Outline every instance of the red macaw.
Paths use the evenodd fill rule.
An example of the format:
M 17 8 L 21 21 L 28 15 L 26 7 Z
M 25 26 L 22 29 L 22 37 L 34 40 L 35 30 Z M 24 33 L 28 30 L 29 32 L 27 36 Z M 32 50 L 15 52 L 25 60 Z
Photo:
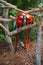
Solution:
M 26 40 L 25 49 L 26 47 L 27 51 L 30 46 L 30 37 L 31 29 L 32 28 L 26 30 Z M 32 24 L 34 19 L 34 16 L 27 14 L 26 15 L 27 19 L 26 24 L 29 25 L 27 24 Z
M 16 28 L 22 27 L 24 22 L 24 18 L 23 17 L 25 14 L 23 12 L 19 12 L 16 18 Z M 15 47 L 15 51 L 16 53 L 18 43 L 19 37 L 19 33 L 16 34 L 16 40 Z
M 26 13 L 27 19 L 26 24 L 32 24 L 34 19 L 34 16 L 27 14 Z

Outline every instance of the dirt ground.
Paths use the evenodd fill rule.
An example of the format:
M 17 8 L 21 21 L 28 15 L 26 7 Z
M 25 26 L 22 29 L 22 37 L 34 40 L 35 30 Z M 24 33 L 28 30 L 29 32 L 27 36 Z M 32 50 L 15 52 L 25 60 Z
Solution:
M 36 46 L 36 42 L 31 42 L 31 46 L 28 50 L 28 54 L 27 54 L 25 49 L 19 46 L 18 47 L 16 54 L 14 53 L 16 52 L 10 52 L 8 46 L 5 42 L 0 42 L 0 65 L 36 65 L 36 57 L 35 53 L 36 55 L 35 50 Z M 42 47 L 41 52 L 42 60 L 41 61 L 42 65 L 43 65 L 43 44 L 42 46 L 41 49 Z M 13 42 L 13 44 L 14 44 L 14 43 Z

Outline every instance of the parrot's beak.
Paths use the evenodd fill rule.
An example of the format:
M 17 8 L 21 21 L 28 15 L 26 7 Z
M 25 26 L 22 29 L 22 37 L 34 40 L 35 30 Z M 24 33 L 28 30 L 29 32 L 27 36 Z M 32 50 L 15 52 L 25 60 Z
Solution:
M 23 12 L 22 16 L 19 17 L 23 19 L 23 16 L 28 19 L 29 17 L 29 15 L 27 15 L 24 13 Z
M 23 13 L 23 16 L 27 18 L 28 20 L 29 17 L 30 16 Z

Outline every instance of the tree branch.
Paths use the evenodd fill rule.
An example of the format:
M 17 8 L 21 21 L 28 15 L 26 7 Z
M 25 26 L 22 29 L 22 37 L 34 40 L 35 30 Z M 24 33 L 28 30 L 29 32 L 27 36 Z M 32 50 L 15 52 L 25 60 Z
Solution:
M 0 18 L 0 22 L 10 22 L 15 20 L 15 16 L 13 20 L 13 18 L 10 19 Z
M 0 2 L 5 4 L 7 6 L 11 6 L 9 7 L 16 9 L 14 10 L 25 12 L 22 10 L 17 8 L 17 6 L 11 4 L 6 2 L 7 1 L 0 0 Z
M 11 4 L 6 2 L 7 1 L 0 0 L 0 2 L 5 4 L 5 5 L 15 9 L 15 10 L 24 12 L 25 13 L 29 13 L 36 12 L 43 11 L 43 7 L 35 8 L 33 8 L 30 10 L 25 11 L 17 8 L 17 6 Z

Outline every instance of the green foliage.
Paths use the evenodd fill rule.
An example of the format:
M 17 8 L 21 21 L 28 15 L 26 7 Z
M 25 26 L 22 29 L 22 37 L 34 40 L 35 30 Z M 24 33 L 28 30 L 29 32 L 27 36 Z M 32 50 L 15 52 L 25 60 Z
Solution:
M 29 8 L 27 7 L 37 7 L 40 2 L 40 0 L 5 0 L 17 6 L 18 8 L 26 10 L 27 9 Z
M 36 38 L 37 34 L 35 29 L 33 28 L 32 27 L 31 36 L 31 41 L 36 41 Z
M 9 15 L 17 16 L 18 13 L 19 12 L 13 9 L 10 9 L 9 11 Z
M 3 11 L 4 10 L 0 8 L 0 17 L 2 15 Z
M 17 5 L 18 7 L 22 7 L 22 0 L 18 0 L 17 3 Z
M 19 12 L 13 9 L 10 9 L 9 11 L 9 15 L 16 16 L 17 16 L 18 13 Z M 9 29 L 10 31 L 14 30 L 14 22 L 9 22 L 8 26 L 9 24 Z
M 1 28 L 0 30 L 0 41 L 5 40 L 5 37 L 4 32 Z
M 9 11 L 9 15 L 15 16 L 16 17 L 18 13 L 19 12 L 13 9 L 10 9 Z M 14 22 L 9 22 L 8 26 L 9 24 L 9 30 L 12 31 L 14 30 L 14 24 L 15 20 Z M 11 35 L 12 40 L 16 39 L 15 38 L 14 34 L 12 37 Z
M 5 36 L 2 34 L 0 34 L 0 41 L 5 40 Z

